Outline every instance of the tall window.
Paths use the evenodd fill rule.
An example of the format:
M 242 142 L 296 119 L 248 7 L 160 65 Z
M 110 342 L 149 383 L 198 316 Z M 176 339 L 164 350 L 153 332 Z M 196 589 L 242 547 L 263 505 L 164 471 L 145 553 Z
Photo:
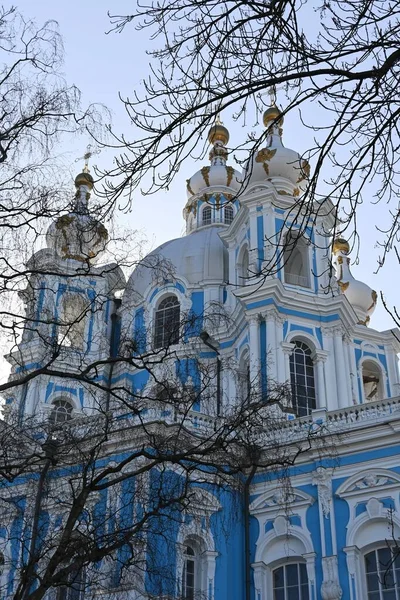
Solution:
M 365 565 L 367 584 L 368 600 L 400 600 L 400 557 L 393 554 L 390 548 L 384 547 L 373 551 L 365 555 Z
M 59 399 L 54 401 L 52 405 L 53 406 L 52 410 L 50 414 L 50 422 L 54 424 L 62 423 L 71 419 L 72 415 L 73 407 L 71 403 L 63 399 Z
M 239 362 L 238 379 L 239 396 L 242 403 L 250 402 L 251 396 L 251 387 L 250 364 L 249 356 L 248 351 L 242 354 Z
M 84 596 L 85 580 L 85 573 L 83 568 L 79 568 L 81 569 L 76 569 L 70 572 L 68 576 L 68 583 L 57 588 L 56 600 L 83 600 Z
M 185 600 L 193 600 L 195 596 L 196 574 L 196 558 L 194 549 L 189 545 L 185 545 L 184 560 L 182 576 L 182 595 Z
M 274 600 L 309 600 L 309 594 L 308 579 L 306 565 L 303 563 L 286 564 L 278 568 L 273 571 L 273 582 Z
M 300 341 L 294 341 L 295 347 L 290 357 L 290 374 L 291 386 L 293 409 L 297 416 L 305 416 L 310 414 L 312 409 L 316 408 L 315 384 L 314 367 L 311 355 L 311 349 L 304 343 Z
M 202 216 L 202 225 L 207 225 L 211 224 L 212 218 L 212 212 L 211 207 L 207 206 L 203 209 Z
M 166 347 L 172 344 L 178 343 L 179 339 L 180 317 L 180 305 L 176 296 L 172 295 L 163 299 L 160 303 L 155 314 L 155 327 L 154 344 L 155 348 L 159 348 Z
M 59 328 L 59 343 L 65 346 L 69 346 L 73 348 L 80 349 L 84 348 L 85 338 L 85 331 L 88 311 L 90 310 L 89 302 L 81 294 L 73 293 L 67 293 L 63 295 L 61 305 L 61 316 Z
M 310 273 L 308 255 L 308 247 L 304 238 L 290 231 L 286 236 L 285 241 L 285 245 L 283 254 L 284 266 L 284 278 L 285 282 L 290 284 L 308 288 L 310 287 Z
M 239 255 L 239 259 L 237 265 L 238 285 L 242 286 L 246 285 L 247 280 L 249 276 L 249 252 L 246 244 L 241 250 Z
M 372 361 L 364 361 L 362 365 L 362 373 L 364 397 L 365 401 L 368 402 L 378 401 L 383 399 L 383 391 L 381 372 L 380 368 Z
M 224 223 L 229 225 L 230 224 L 232 223 L 234 216 L 234 212 L 232 206 L 226 206 L 224 209 Z

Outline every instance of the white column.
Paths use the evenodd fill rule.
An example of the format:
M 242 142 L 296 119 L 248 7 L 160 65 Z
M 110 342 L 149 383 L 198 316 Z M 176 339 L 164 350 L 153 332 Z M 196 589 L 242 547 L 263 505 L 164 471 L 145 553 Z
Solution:
M 284 359 L 285 373 L 285 381 L 290 382 L 290 357 L 295 347 L 295 343 L 283 342 L 282 343 L 281 345 Z
M 325 381 L 325 371 L 324 366 L 327 359 L 327 352 L 318 349 L 315 353 L 313 358 L 316 369 L 317 397 L 317 408 L 326 408 L 327 406 L 326 392 Z
M 400 395 L 399 375 L 397 358 L 393 347 L 385 344 L 385 353 L 387 361 L 388 369 L 388 374 L 391 396 L 391 397 L 395 397 Z
M 351 367 L 349 353 L 349 345 L 351 342 L 350 338 L 346 334 L 343 338 L 344 359 L 346 376 L 347 390 L 347 394 L 349 401 L 349 405 L 353 405 L 356 403 L 354 397 L 352 383 L 351 371 Z
M 276 256 L 276 248 L 274 244 L 276 239 L 275 224 L 275 213 L 273 208 L 271 202 L 264 202 L 264 212 L 263 216 L 264 224 L 264 231 L 265 241 L 264 258 L 266 262 L 266 268 L 275 266 Z M 276 277 L 276 273 L 273 273 L 272 276 Z
M 237 284 L 237 266 L 236 261 L 235 250 L 234 246 L 230 243 L 229 244 L 229 281 L 231 285 L 233 285 Z M 231 296 L 231 294 L 228 295 Z
M 336 377 L 338 396 L 339 408 L 345 408 L 351 405 L 348 395 L 348 391 L 346 377 L 346 372 L 344 356 L 344 348 L 341 328 L 336 328 L 334 331 L 334 335 L 333 339 L 334 343 L 334 348 L 336 372 Z
M 338 396 L 335 372 L 336 368 L 333 344 L 333 330 L 330 328 L 322 328 L 323 340 L 323 346 L 327 353 L 327 359 L 325 367 L 326 391 L 326 399 L 328 411 L 338 409 Z
M 251 273 L 254 277 L 258 271 L 258 255 L 257 222 L 257 218 L 258 214 L 255 206 L 249 207 L 249 224 L 250 234 L 249 257 L 249 269 Z
M 352 390 L 354 404 L 356 405 L 360 402 L 359 393 L 357 371 L 356 362 L 355 358 L 354 345 L 352 341 L 348 345 L 348 349 L 350 370 L 350 374 Z
M 277 346 L 276 325 L 277 313 L 275 309 L 263 313 L 266 323 L 267 345 L 267 380 L 277 381 Z
M 248 317 L 249 329 L 250 362 L 250 380 L 253 387 L 254 391 L 258 391 L 260 376 L 260 356 L 259 333 L 259 319 L 258 315 L 252 315 Z
M 277 383 L 285 383 L 288 379 L 286 371 L 285 359 L 285 355 L 282 347 L 283 341 L 283 327 L 286 320 L 278 316 L 277 315 L 276 322 L 276 341 L 277 363 Z

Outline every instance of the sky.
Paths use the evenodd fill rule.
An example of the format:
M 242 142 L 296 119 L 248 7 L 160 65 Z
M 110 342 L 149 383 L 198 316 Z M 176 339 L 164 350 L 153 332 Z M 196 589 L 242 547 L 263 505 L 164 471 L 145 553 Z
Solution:
M 134 91 L 141 89 L 141 82 L 149 73 L 149 58 L 145 51 L 151 47 L 148 30 L 138 31 L 131 25 L 121 33 L 106 33 L 111 28 L 107 12 L 123 15 L 133 13 L 135 6 L 135 0 L 40 0 L 20 0 L 16 5 L 25 18 L 32 18 L 40 25 L 50 19 L 57 20 L 64 41 L 65 59 L 63 74 L 68 84 L 74 84 L 82 91 L 82 104 L 101 103 L 111 109 L 113 129 L 117 132 L 133 138 L 135 133 L 126 115 L 120 97 L 132 96 Z M 145 197 L 139 191 L 135 194 L 130 213 L 119 213 L 118 219 L 121 223 L 138 230 L 148 238 L 148 249 L 153 249 L 165 241 L 181 236 L 184 232 L 184 222 L 182 212 L 186 202 L 186 180 L 203 165 L 189 158 L 181 169 L 169 190 Z M 400 270 L 393 256 L 382 272 L 375 274 L 379 252 L 375 241 L 383 236 L 377 232 L 376 227 L 385 228 L 388 222 L 388 211 L 384 204 L 379 211 L 367 199 L 358 216 L 358 228 L 361 238 L 359 264 L 352 267 L 353 275 L 379 292 L 383 290 L 390 306 L 396 302 L 397 277 Z M 302 153 L 312 144 L 312 132 L 304 128 L 298 116 L 294 114 L 286 118 L 283 140 L 285 145 Z M 57 149 L 64 163 L 69 165 L 71 176 L 71 191 L 73 187 L 73 178 L 81 169 L 82 163 L 75 160 L 83 155 L 89 139 L 75 137 Z M 380 302 L 371 320 L 371 327 L 382 330 L 395 326 Z M 233 122 L 230 115 L 222 115 L 224 124 L 230 130 L 232 147 L 246 136 L 247 131 Z M 112 166 L 113 154 L 109 151 L 94 157 L 94 163 L 101 167 Z

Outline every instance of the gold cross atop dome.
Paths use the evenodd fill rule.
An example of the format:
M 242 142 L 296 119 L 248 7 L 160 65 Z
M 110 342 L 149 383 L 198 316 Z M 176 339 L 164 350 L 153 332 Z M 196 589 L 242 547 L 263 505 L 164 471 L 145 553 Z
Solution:
M 83 156 L 76 159 L 75 162 L 77 162 L 81 160 L 84 160 L 84 166 L 82 172 L 85 173 L 90 173 L 89 165 L 89 161 L 92 156 L 100 153 L 100 149 L 94 150 L 91 144 L 88 144 L 85 154 Z

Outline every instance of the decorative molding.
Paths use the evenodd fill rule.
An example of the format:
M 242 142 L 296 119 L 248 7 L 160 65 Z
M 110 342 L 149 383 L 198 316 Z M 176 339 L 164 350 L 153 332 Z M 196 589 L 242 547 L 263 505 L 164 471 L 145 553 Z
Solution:
M 360 472 L 347 479 L 337 490 L 336 495 L 342 498 L 363 495 L 367 492 L 369 494 L 372 490 L 374 493 L 382 491 L 386 492 L 390 490 L 396 489 L 398 490 L 400 483 L 400 475 L 396 472 L 385 469 L 368 469 L 370 470 Z
M 318 490 L 318 497 L 322 510 L 324 517 L 328 519 L 330 512 L 331 508 L 332 492 L 332 473 L 334 469 L 330 468 L 319 467 L 314 471 L 312 479 L 312 483 L 317 486 Z
M 322 558 L 323 578 L 323 582 L 321 586 L 321 595 L 323 600 L 340 600 L 342 596 L 343 592 L 340 586 L 338 574 L 337 555 L 324 557 Z
M 285 486 L 279 486 L 262 494 L 251 503 L 250 508 L 250 513 L 253 515 L 275 512 L 290 505 L 291 512 L 296 511 L 302 508 L 306 508 L 310 506 L 314 503 L 315 499 L 304 491 L 294 488 L 285 488 Z

